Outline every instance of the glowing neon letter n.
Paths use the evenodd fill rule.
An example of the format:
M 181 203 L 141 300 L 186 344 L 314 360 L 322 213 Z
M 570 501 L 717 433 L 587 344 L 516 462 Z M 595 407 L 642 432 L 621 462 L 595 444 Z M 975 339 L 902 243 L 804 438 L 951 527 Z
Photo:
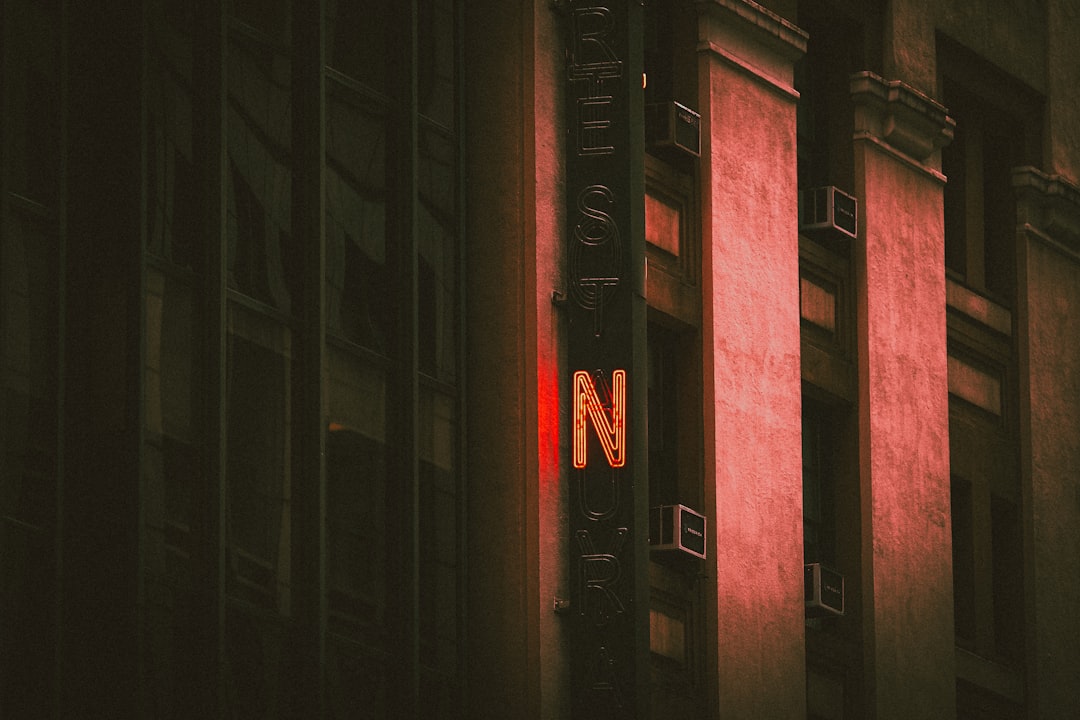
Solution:
M 626 370 L 619 369 L 612 371 L 611 406 L 610 417 L 599 397 L 594 378 L 587 370 L 574 372 L 573 389 L 573 414 L 574 420 L 573 443 L 573 467 L 584 468 L 587 463 L 587 425 L 591 419 L 610 467 L 624 467 L 626 460 L 626 434 L 625 430 L 626 396 Z

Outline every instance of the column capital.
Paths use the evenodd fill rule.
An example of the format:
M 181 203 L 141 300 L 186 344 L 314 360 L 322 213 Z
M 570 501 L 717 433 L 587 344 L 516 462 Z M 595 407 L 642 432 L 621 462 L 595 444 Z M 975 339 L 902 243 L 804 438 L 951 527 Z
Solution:
M 1061 175 L 1049 175 L 1029 165 L 1012 169 L 1012 186 L 1017 199 L 1018 222 L 1031 227 L 1055 240 L 1075 253 L 1080 253 L 1080 186 Z
M 947 113 L 946 108 L 922 92 L 898 80 L 888 81 L 869 71 L 864 71 L 851 76 L 850 91 L 855 107 L 855 136 L 883 141 L 894 149 L 921 163 L 952 140 L 956 123 Z
M 806 53 L 808 34 L 791 22 L 750 0 L 698 0 L 698 53 L 712 53 L 794 97 L 793 78 L 794 63 Z

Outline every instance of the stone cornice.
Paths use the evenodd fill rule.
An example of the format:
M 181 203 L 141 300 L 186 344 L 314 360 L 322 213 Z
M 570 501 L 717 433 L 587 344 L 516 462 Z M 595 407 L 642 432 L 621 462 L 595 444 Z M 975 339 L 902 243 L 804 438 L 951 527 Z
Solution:
M 900 81 L 887 81 L 872 72 L 864 71 L 851 76 L 850 89 L 855 108 L 855 133 L 882 141 L 909 158 L 921 164 L 935 152 L 952 140 L 956 122 L 948 116 L 946 108 L 923 93 Z
M 1017 200 L 1018 223 L 1031 227 L 1056 241 L 1074 253 L 1080 252 L 1080 186 L 1061 175 L 1049 175 L 1033 167 L 1025 166 L 1016 168 L 1012 171 L 1012 184 Z
M 750 0 L 697 0 L 699 34 L 698 51 L 711 53 L 770 83 L 781 91 L 794 96 L 793 81 L 793 63 L 806 52 L 808 34 L 789 21 Z

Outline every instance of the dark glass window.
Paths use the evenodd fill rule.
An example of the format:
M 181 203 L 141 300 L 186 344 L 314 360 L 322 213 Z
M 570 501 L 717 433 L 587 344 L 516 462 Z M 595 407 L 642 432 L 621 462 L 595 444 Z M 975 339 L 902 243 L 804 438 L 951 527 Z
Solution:
M 799 4 L 798 25 L 809 33 L 806 55 L 794 65 L 794 86 L 799 95 L 796 119 L 798 168 L 798 186 L 800 190 L 827 185 L 836 186 L 849 193 L 854 183 L 854 161 L 851 142 L 854 115 L 850 97 L 849 78 L 853 73 L 865 70 L 873 64 L 865 49 L 863 18 L 847 17 L 822 3 L 812 0 Z
M 1012 170 L 1018 166 L 1040 166 L 1042 101 L 1034 92 L 944 39 L 939 48 L 944 69 L 941 82 L 944 103 L 956 124 L 953 140 L 942 149 L 942 170 L 947 178 L 944 201 L 946 269 L 969 287 L 1011 307 L 1016 286 L 1015 240 L 1016 234 L 1016 203 L 1012 187 Z
M 1018 667 L 1024 662 L 1024 541 L 1016 442 L 1009 428 L 1011 392 L 1003 396 L 1001 416 L 972 405 L 950 394 L 950 461 L 952 476 L 951 509 L 953 560 L 954 620 L 957 644 L 972 653 L 1007 666 Z M 960 380 L 953 378 L 954 390 L 963 391 Z
M 679 504 L 678 451 L 678 436 L 677 375 L 671 334 L 660 327 L 650 326 L 648 340 L 649 362 L 648 404 L 649 478 L 650 507 L 668 504 Z
M 401 31 L 408 19 L 405 15 L 407 5 L 393 0 L 328 0 L 326 14 L 326 54 L 329 67 L 344 74 L 376 93 L 384 96 L 405 88 L 394 88 L 389 75 L 395 64 L 401 61 L 400 53 L 408 39 Z
M 1016 504 L 995 494 L 991 496 L 991 530 L 992 576 L 991 583 L 994 608 L 993 626 L 996 653 L 1012 660 L 1022 659 L 1024 649 L 1023 624 L 1018 619 L 1023 617 L 1023 591 L 1024 579 L 1021 524 L 1019 509 Z
M 60 14 L 57 0 L 38 2 L 18 0 L 5 4 L 3 45 L 5 113 L 4 122 L 5 152 L 5 184 L 9 191 L 47 206 L 54 206 L 59 196 L 60 145 Z
M 397 305 L 392 292 L 390 262 L 392 215 L 400 213 L 394 181 L 387 164 L 388 130 L 388 110 L 382 103 L 335 83 L 328 83 L 328 99 L 326 109 L 326 280 L 328 333 L 389 357 L 397 321 Z
M 957 645 L 978 658 L 974 663 L 994 662 L 1017 686 L 1022 685 L 1026 620 L 1024 609 L 1024 538 L 1017 408 L 1015 311 L 1018 276 L 1016 199 L 1012 184 L 1013 168 L 1041 164 L 1042 98 L 1029 87 L 945 36 L 938 37 L 939 86 L 943 102 L 956 123 L 954 140 L 942 149 L 942 169 L 947 178 L 944 194 L 945 266 L 950 279 L 950 297 L 973 293 L 985 297 L 1002 321 L 991 327 L 985 317 L 976 317 L 958 301 L 948 306 L 949 366 L 949 455 L 952 480 L 951 506 L 955 632 Z M 1013 717 L 1022 713 L 999 696 L 1000 689 L 974 674 L 958 678 L 958 717 Z
M 62 65 L 59 2 L 15 0 L 0 5 L 0 143 L 0 357 L 0 712 L 6 717 L 50 717 L 55 696 L 57 529 L 59 432 L 58 402 L 59 318 L 63 270 L 60 234 L 61 84 Z
M 971 484 L 962 478 L 953 476 L 951 484 L 954 615 L 955 632 L 959 641 L 963 643 L 975 643 L 975 555 L 973 541 L 972 495 Z
M 228 157 L 228 279 L 230 287 L 284 313 L 291 313 L 301 265 L 291 237 L 292 177 L 291 135 L 292 131 L 291 62 L 289 48 L 234 22 L 229 34 L 228 63 L 227 151 Z
M 295 480 L 302 430 L 296 426 L 298 397 L 295 389 L 296 319 L 302 308 L 299 284 L 304 268 L 293 227 L 293 178 L 296 159 L 292 152 L 293 114 L 293 47 L 288 0 L 262 4 L 236 0 L 230 4 L 226 39 L 225 174 L 226 211 L 225 224 L 227 297 L 226 302 L 224 522 L 226 611 L 223 635 L 228 706 L 237 717 L 277 717 L 279 706 L 294 694 L 287 680 L 289 656 L 299 649 L 286 641 L 301 589 L 294 563 L 297 553 L 293 519 L 294 493 L 302 491 Z
M 329 373 L 327 380 L 327 547 L 330 624 L 330 702 L 337 717 L 383 717 L 411 701 L 402 695 L 417 686 L 419 706 L 427 717 L 448 718 L 460 716 L 462 664 L 462 484 L 459 451 L 460 276 L 459 143 L 457 136 L 457 3 L 447 0 L 415 4 L 416 18 L 411 18 L 409 5 L 378 0 L 349 4 L 340 0 L 327 5 L 325 139 L 326 314 Z
M 419 65 L 417 78 L 419 111 L 423 116 L 445 128 L 451 129 L 455 128 L 455 81 L 457 66 L 453 29 L 455 22 L 455 4 L 453 0 L 433 0 L 417 3 L 418 18 L 417 43 Z
M 826 406 L 804 396 L 802 418 L 804 561 L 808 563 L 819 562 L 831 567 L 836 566 L 836 468 L 832 465 L 837 452 L 833 431 L 836 421 Z
M 0 343 L 0 505 L 0 635 L 0 705 L 11 716 L 45 716 L 50 702 L 55 634 L 53 594 L 55 588 L 57 405 L 56 387 L 57 251 L 55 236 L 49 221 L 8 205 L 0 249 L 0 311 L 0 330 L 5 341 Z

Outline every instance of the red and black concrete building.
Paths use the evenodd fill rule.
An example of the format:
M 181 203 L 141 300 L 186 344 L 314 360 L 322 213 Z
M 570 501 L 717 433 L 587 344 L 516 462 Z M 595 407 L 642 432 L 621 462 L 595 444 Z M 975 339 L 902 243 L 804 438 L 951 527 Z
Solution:
M 7 0 L 0 20 L 0 718 L 875 718 L 1064 718 L 1080 706 L 1080 100 L 1080 10 L 1071 2 L 776 0 L 394 0 L 128 0 L 99 8 L 64 0 Z

